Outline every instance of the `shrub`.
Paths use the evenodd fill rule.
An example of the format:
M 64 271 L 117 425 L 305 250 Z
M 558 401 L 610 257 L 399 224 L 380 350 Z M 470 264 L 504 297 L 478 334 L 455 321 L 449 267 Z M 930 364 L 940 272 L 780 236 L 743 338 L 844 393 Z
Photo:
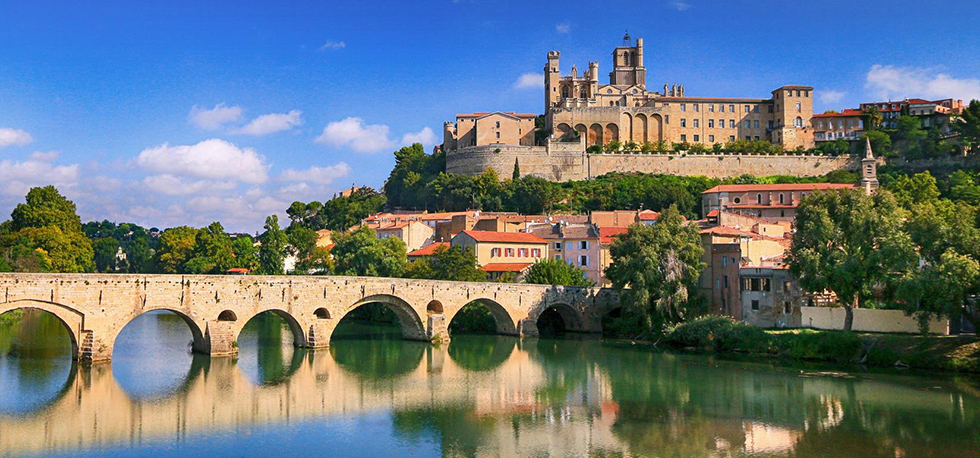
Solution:
M 776 347 L 786 356 L 797 359 L 823 360 L 838 362 L 849 362 L 855 359 L 863 344 L 859 336 L 853 333 L 847 332 L 813 331 L 802 330 L 798 332 L 784 333 L 776 335 Z

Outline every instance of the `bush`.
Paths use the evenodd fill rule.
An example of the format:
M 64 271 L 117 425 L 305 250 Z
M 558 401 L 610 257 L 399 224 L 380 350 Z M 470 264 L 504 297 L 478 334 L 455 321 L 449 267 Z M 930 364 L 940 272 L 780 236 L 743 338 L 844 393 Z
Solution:
M 863 344 L 859 336 L 849 332 L 815 331 L 801 330 L 797 332 L 782 333 L 775 336 L 776 346 L 786 356 L 796 359 L 822 360 L 838 362 L 850 362 L 856 358 Z

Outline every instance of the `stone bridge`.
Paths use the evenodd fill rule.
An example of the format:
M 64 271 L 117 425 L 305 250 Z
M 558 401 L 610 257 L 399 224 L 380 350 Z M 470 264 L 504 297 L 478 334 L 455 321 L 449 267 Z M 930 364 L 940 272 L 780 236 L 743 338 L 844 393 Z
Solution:
M 556 311 L 570 332 L 601 332 L 601 318 L 619 306 L 618 294 L 608 289 L 479 282 L 458 282 L 367 277 L 316 276 L 249 276 L 78 274 L 0 274 L 0 314 L 13 310 L 30 308 L 41 309 L 58 317 L 68 328 L 72 337 L 73 355 L 84 362 L 106 361 L 111 358 L 116 337 L 131 320 L 148 311 L 165 310 L 179 315 L 191 328 L 195 352 L 217 356 L 236 354 L 238 335 L 250 319 L 263 312 L 275 312 L 290 325 L 296 346 L 308 348 L 327 348 L 332 333 L 342 318 L 355 309 L 369 303 L 382 303 L 398 316 L 404 338 L 414 340 L 448 340 L 448 324 L 465 305 L 476 302 L 492 311 L 498 333 L 531 337 L 538 335 L 537 320 L 547 309 Z

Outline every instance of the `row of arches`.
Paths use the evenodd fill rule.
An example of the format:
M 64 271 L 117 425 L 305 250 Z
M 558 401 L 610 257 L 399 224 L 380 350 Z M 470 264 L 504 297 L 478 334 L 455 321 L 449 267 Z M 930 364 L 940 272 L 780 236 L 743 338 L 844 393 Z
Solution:
M 663 139 L 662 129 L 663 122 L 660 115 L 654 115 L 623 113 L 619 123 L 610 122 L 585 124 L 579 123 L 573 126 L 568 123 L 559 123 L 555 128 L 555 133 L 558 138 L 568 140 L 576 136 L 585 137 L 587 146 L 607 144 L 612 141 L 635 142 L 640 144 L 657 142 Z

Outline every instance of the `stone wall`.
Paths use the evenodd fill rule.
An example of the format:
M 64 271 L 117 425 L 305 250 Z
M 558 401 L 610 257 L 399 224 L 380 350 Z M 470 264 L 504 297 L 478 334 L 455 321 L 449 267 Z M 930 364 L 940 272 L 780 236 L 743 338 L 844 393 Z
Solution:
M 854 156 L 784 155 L 736 154 L 585 154 L 581 143 L 553 142 L 549 147 L 537 146 L 533 147 L 502 145 L 466 148 L 451 152 L 447 155 L 446 172 L 474 176 L 482 173 L 489 168 L 494 168 L 502 179 L 511 178 L 515 161 L 519 162 L 522 175 L 532 175 L 555 181 L 581 180 L 594 178 L 612 172 L 637 172 L 688 176 L 699 175 L 715 178 L 725 178 L 748 174 L 759 176 L 776 175 L 817 176 L 841 169 L 859 170 L 860 160 Z
M 852 330 L 856 332 L 871 332 L 919 334 L 919 323 L 916 317 L 906 315 L 902 310 L 859 309 L 853 309 L 853 317 Z M 816 329 L 835 330 L 842 330 L 846 313 L 844 307 L 801 307 L 802 326 Z M 929 332 L 933 334 L 949 335 L 949 320 L 934 318 L 929 321 Z

